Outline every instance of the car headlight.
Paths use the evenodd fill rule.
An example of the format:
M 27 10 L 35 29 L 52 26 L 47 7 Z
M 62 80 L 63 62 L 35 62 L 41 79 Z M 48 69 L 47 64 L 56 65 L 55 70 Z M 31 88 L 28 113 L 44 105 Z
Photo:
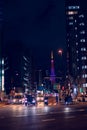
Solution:
M 32 103 L 35 103 L 35 100 L 33 100 Z
M 16 101 L 16 99 L 13 99 L 13 103 L 17 102 Z
M 37 96 L 37 101 L 40 100 L 39 96 L 38 98 Z

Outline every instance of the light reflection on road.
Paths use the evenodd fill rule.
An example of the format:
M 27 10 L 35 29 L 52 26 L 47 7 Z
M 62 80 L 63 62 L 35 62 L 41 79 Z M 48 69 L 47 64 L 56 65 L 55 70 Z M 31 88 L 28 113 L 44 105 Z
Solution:
M 11 112 L 12 114 L 11 115 L 9 114 L 8 116 L 18 117 L 19 115 L 19 117 L 24 116 L 30 116 L 33 115 L 31 116 L 40 115 L 44 115 L 48 113 L 49 113 L 50 109 L 50 107 L 49 106 L 39 107 L 34 106 L 30 107 L 29 106 L 25 107 L 27 106 L 23 106 L 19 105 L 21 106 L 16 105 L 12 105 L 14 106 L 10 106 L 8 109 L 8 112 L 12 111 Z
M 29 107 L 31 106 L 17 105 L 9 105 L 7 106 L 2 107 L 4 108 L 0 108 L 0 116 L 3 117 L 1 116 L 5 115 L 5 117 L 14 117 L 18 116 L 16 117 L 20 116 L 18 117 L 25 116 L 23 117 L 27 116 L 25 117 L 30 116 L 35 116 L 39 115 L 44 116 L 42 115 L 47 115 L 52 114 L 50 115 L 54 114 L 52 115 L 60 113 L 65 113 L 65 116 L 69 115 L 69 113 L 74 112 L 72 113 L 79 111 L 83 112 L 83 111 L 87 110 L 82 108 L 78 109 L 73 108 L 70 106 L 65 106 L 60 108 L 59 106 L 53 107 L 47 106 L 41 107 L 33 106 Z M 4 111 L 5 110 L 7 111 Z
M 64 109 L 65 114 L 66 113 L 71 112 L 71 108 L 67 107 L 65 108 Z

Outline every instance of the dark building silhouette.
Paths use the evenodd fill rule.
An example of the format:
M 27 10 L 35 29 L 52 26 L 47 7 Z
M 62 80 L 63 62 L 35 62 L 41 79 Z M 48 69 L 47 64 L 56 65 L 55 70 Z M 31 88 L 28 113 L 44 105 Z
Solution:
M 4 91 L 4 66 L 3 53 L 3 35 L 4 27 L 3 29 L 4 25 L 4 18 L 3 14 L 4 10 L 4 1 L 2 0 L 0 0 L 0 91 Z
M 31 50 L 26 49 L 21 43 L 19 44 L 16 40 L 16 43 L 14 44 L 12 43 L 11 45 L 10 43 L 8 49 L 6 49 L 4 57 L 4 61 L 5 77 L 5 90 L 7 94 L 13 89 L 15 89 L 16 92 L 26 92 L 26 90 L 28 91 L 32 89 L 33 85 L 33 66 L 32 55 L 30 51 Z

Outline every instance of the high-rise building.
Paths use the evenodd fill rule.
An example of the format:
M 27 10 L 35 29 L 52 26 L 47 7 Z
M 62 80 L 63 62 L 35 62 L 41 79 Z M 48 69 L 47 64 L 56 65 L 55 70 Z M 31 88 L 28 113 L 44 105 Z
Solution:
M 4 6 L 4 1 L 2 0 L 0 0 L 0 91 L 3 91 L 4 89 L 4 65 L 3 52 L 3 24 L 4 20 L 3 16 L 3 12 L 4 8 L 3 10 Z
M 10 51 L 8 51 L 5 55 L 4 61 L 5 75 L 5 90 L 7 94 L 12 90 L 15 90 L 17 92 L 25 92 L 31 90 L 33 85 L 33 80 L 32 82 L 33 78 L 32 80 L 33 75 L 32 62 L 32 58 L 31 53 L 28 52 L 22 48 L 20 47 L 22 46 L 17 47 L 19 46 L 12 46 L 14 45 L 10 46 Z M 11 49 L 12 47 L 12 51 Z
M 67 52 L 67 74 L 72 76 L 74 80 L 78 79 L 78 83 L 80 86 L 81 87 L 85 90 L 87 86 L 87 19 L 86 21 L 87 17 L 87 10 L 83 1 L 82 0 L 78 1 L 76 0 L 70 1 L 72 0 L 67 0 L 65 1 L 66 15 L 66 36 Z

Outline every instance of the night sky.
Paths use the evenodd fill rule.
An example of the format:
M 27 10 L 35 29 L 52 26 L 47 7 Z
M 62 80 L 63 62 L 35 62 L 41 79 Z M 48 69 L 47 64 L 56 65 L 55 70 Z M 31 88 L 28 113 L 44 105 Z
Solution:
M 5 10 L 6 8 L 5 15 L 5 21 L 4 42 L 5 46 L 11 42 L 11 44 L 14 43 L 10 41 L 15 41 L 17 40 L 23 43 L 25 46 L 30 48 L 31 49 L 36 60 L 36 66 L 39 68 L 43 68 L 47 69 L 51 67 L 49 66 L 50 62 L 50 53 L 52 49 L 54 52 L 56 67 L 58 67 L 59 57 L 57 53 L 57 49 L 62 47 L 65 54 L 65 47 L 66 49 L 65 42 L 65 17 L 64 0 L 22 0 L 9 0 L 6 3 Z

